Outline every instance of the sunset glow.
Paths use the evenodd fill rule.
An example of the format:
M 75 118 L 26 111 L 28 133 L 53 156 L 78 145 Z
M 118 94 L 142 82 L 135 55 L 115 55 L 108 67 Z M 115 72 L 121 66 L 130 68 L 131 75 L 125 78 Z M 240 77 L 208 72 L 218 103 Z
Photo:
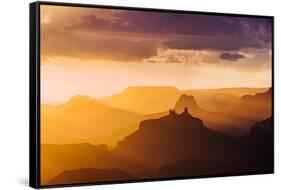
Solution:
M 148 11 L 70 6 L 60 6 L 41 4 L 40 9 L 40 70 L 40 145 L 40 185 L 81 184 L 163 179 L 241 174 L 273 173 L 273 147 L 272 50 L 272 21 L 270 17 L 233 16 L 183 12 Z
M 45 5 L 40 7 L 42 12 L 41 25 L 41 79 L 42 83 L 41 88 L 42 102 L 54 103 L 59 102 L 64 102 L 76 95 L 88 95 L 96 98 L 100 98 L 120 92 L 130 86 L 172 86 L 182 90 L 194 89 L 244 87 L 271 87 L 271 23 L 265 19 L 234 17 L 223 17 L 215 16 L 211 18 L 203 15 L 185 15 L 178 13 L 173 14 L 149 12 L 72 7 L 50 6 Z M 179 21 L 176 17 L 183 17 Z

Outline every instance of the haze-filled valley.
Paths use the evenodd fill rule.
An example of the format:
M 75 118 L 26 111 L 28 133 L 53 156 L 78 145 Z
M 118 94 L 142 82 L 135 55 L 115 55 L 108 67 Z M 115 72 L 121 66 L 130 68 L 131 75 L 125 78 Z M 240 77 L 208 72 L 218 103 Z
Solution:
M 56 105 L 48 104 L 41 104 L 41 152 L 42 170 L 41 181 L 45 184 L 84 183 L 98 181 L 110 181 L 144 179 L 180 176 L 194 176 L 199 175 L 247 173 L 271 171 L 272 167 L 272 119 L 272 88 L 239 88 L 200 90 L 180 90 L 170 87 L 129 87 L 122 92 L 102 99 L 97 99 L 87 96 L 77 95 L 65 103 Z M 212 108 L 217 104 L 218 109 L 223 103 L 227 106 L 217 110 Z M 267 154 L 261 153 L 261 145 Z M 208 106 L 203 106 L 205 102 L 209 102 Z

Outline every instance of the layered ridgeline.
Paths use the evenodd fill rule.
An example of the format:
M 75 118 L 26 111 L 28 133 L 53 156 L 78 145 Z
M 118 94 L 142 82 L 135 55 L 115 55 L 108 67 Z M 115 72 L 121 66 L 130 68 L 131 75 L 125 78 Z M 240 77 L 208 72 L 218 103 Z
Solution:
M 272 107 L 272 89 L 268 88 L 263 92 L 250 95 L 239 94 L 240 98 L 226 110 L 212 111 L 202 108 L 197 99 L 191 95 L 179 94 L 175 101 L 165 105 L 169 108 L 150 114 L 143 115 L 120 107 L 110 106 L 101 100 L 97 100 L 89 97 L 78 96 L 61 105 L 41 105 L 41 119 L 42 125 L 41 136 L 42 140 L 41 149 L 41 161 L 42 165 L 41 180 L 42 184 L 59 184 L 116 180 L 145 179 L 164 177 L 231 174 L 265 173 L 273 170 L 273 129 L 271 117 Z M 140 97 L 132 102 L 140 102 L 149 105 Z M 162 99 L 167 98 L 162 94 Z M 112 147 L 113 143 L 118 145 Z
M 200 118 L 206 126 L 215 130 L 226 133 L 231 135 L 235 134 L 240 135 L 246 132 L 248 126 L 271 115 L 271 94 L 264 96 L 262 92 L 254 96 L 250 95 L 241 96 L 245 93 L 252 93 L 256 91 L 262 91 L 265 89 L 249 89 L 245 88 L 185 91 L 185 93 L 190 93 L 196 96 L 181 94 L 183 92 L 171 87 L 132 87 L 119 94 L 99 100 L 86 96 L 75 96 L 66 103 L 59 105 L 41 105 L 41 143 L 46 144 L 73 144 L 78 143 L 107 144 L 113 146 L 120 140 L 137 129 L 139 123 L 143 120 L 157 118 L 167 115 L 169 109 L 175 109 L 177 113 L 182 112 L 184 107 L 189 107 L 190 115 Z M 209 111 L 201 106 L 200 102 L 208 102 L 211 98 L 216 100 L 208 105 L 216 104 L 218 109 L 222 103 L 226 105 L 223 111 L 215 110 L 217 111 Z M 235 96 L 234 100 L 230 98 Z M 236 102 L 237 97 L 239 101 Z
M 135 130 L 142 117 L 141 115 L 120 109 L 111 107 L 101 103 L 93 98 L 86 96 L 75 96 L 66 103 L 59 105 L 41 105 L 41 144 L 64 144 L 87 143 L 98 144 L 103 143 L 110 144 L 116 144 L 119 139 L 123 137 L 123 134 L 128 134 Z
M 262 93 L 258 93 L 254 95 L 246 95 L 241 98 L 238 106 L 231 110 L 231 114 L 234 115 L 244 115 L 240 117 L 247 118 L 249 118 L 253 120 L 261 120 L 268 117 L 272 115 L 272 88 L 269 88 L 266 92 Z
M 273 148 L 272 144 L 273 136 L 272 122 L 271 118 L 264 121 L 258 122 L 253 126 L 248 134 L 239 138 L 230 138 L 205 127 L 201 120 L 191 115 L 186 107 L 183 112 L 178 114 L 171 109 L 169 115 L 156 119 L 142 121 L 138 130 L 124 138 L 124 140 L 120 141 L 115 149 L 109 151 L 106 145 L 93 146 L 88 144 L 70 145 L 44 145 L 42 148 L 44 155 L 42 156 L 44 165 L 41 180 L 44 184 L 55 184 L 104 181 L 117 180 L 142 179 L 165 177 L 208 175 L 213 174 L 217 175 L 261 173 L 270 172 L 273 170 Z M 260 147 L 263 147 L 261 152 Z
M 168 110 L 172 108 L 181 95 L 181 91 L 176 88 L 172 87 L 128 87 L 121 93 L 106 97 L 101 100 L 101 102 L 114 107 L 123 109 L 127 110 L 144 115 L 147 114 L 162 112 Z
M 189 95 L 181 95 L 179 99 L 176 103 L 174 107 L 175 111 L 178 113 L 182 113 L 187 106 L 191 115 L 199 118 L 203 120 L 203 122 L 208 128 L 233 136 L 240 136 L 248 132 L 250 126 L 254 124 L 256 121 L 260 121 L 266 119 L 272 115 L 272 90 L 270 87 L 266 92 L 260 93 L 253 95 L 248 95 L 242 96 L 234 107 L 226 111 L 208 111 L 200 107 L 194 97 Z M 167 115 L 168 113 L 167 111 L 154 114 L 146 115 L 145 118 L 148 119 L 152 118 L 156 118 Z
M 227 111 L 235 107 L 239 101 L 241 97 L 242 97 L 246 95 L 254 95 L 258 93 L 262 93 L 267 91 L 269 89 L 267 88 L 221 88 L 219 89 L 208 89 L 190 90 L 182 91 L 182 94 L 193 96 L 197 102 L 200 107 L 205 110 L 217 112 L 222 112 Z
M 213 111 L 224 111 L 228 110 L 232 108 L 238 103 L 240 98 L 245 95 L 254 95 L 257 93 L 265 92 L 268 88 L 226 88 L 216 89 L 184 90 L 180 90 L 176 88 L 172 87 L 128 87 L 121 93 L 106 97 L 100 100 L 101 102 L 114 107 L 131 111 L 132 112 L 139 113 L 144 115 L 167 111 L 173 107 L 180 97 L 182 95 L 189 95 L 194 97 L 198 103 L 200 107 L 206 110 Z

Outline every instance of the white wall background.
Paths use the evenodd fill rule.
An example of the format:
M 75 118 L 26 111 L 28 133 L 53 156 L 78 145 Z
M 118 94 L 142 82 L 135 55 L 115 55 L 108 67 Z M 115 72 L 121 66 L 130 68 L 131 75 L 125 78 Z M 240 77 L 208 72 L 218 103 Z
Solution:
M 7 190 L 29 189 L 28 184 L 28 97 L 28 78 L 29 32 L 28 9 L 30 0 L 26 1 L 22 0 L 2 0 L 0 8 L 0 114 L 0 189 Z M 234 13 L 268 15 L 275 15 L 275 122 L 275 166 L 275 174 L 250 176 L 200 179 L 159 182 L 138 183 L 117 185 L 87 186 L 89 187 L 75 187 L 70 189 L 76 190 L 80 189 L 115 190 L 141 190 L 145 189 L 149 190 L 192 189 L 214 189 L 218 190 L 223 189 L 234 190 L 247 188 L 256 190 L 263 189 L 276 189 L 281 183 L 280 151 L 281 139 L 280 127 L 281 123 L 280 100 L 281 95 L 280 84 L 280 61 L 281 37 L 281 14 L 279 2 L 278 0 L 204 0 L 68 0 L 68 2 L 129 6 L 171 9 L 176 9 Z

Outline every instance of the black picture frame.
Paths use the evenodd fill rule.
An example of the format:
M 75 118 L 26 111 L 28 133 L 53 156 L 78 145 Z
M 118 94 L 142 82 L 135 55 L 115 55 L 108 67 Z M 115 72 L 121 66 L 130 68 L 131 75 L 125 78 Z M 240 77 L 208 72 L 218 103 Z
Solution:
M 141 179 L 139 180 L 113 181 L 86 183 L 55 185 L 41 185 L 40 182 L 40 6 L 43 5 L 64 6 L 69 7 L 77 7 L 100 8 L 107 9 L 128 10 L 160 12 L 193 14 L 212 15 L 240 17 L 265 18 L 270 19 L 272 23 L 272 74 L 271 78 L 272 82 L 272 125 L 274 130 L 274 16 L 255 15 L 211 12 L 190 11 L 182 10 L 174 10 L 150 8 L 130 7 L 120 6 L 98 5 L 87 4 L 71 3 L 53 2 L 39 1 L 29 4 L 29 34 L 30 44 L 29 55 L 30 59 L 29 72 L 29 183 L 30 187 L 37 188 L 64 187 L 74 186 L 114 184 L 138 182 L 147 182 L 169 180 L 189 179 L 198 178 L 220 177 L 229 176 L 251 175 L 258 174 L 269 174 L 266 172 L 254 173 L 240 174 L 240 173 L 228 175 L 222 175 L 192 176 L 184 176 L 169 178 Z M 274 148 L 274 137 L 272 140 L 272 145 Z M 274 167 L 274 160 L 273 162 L 273 169 Z M 270 173 L 274 173 L 274 170 Z

